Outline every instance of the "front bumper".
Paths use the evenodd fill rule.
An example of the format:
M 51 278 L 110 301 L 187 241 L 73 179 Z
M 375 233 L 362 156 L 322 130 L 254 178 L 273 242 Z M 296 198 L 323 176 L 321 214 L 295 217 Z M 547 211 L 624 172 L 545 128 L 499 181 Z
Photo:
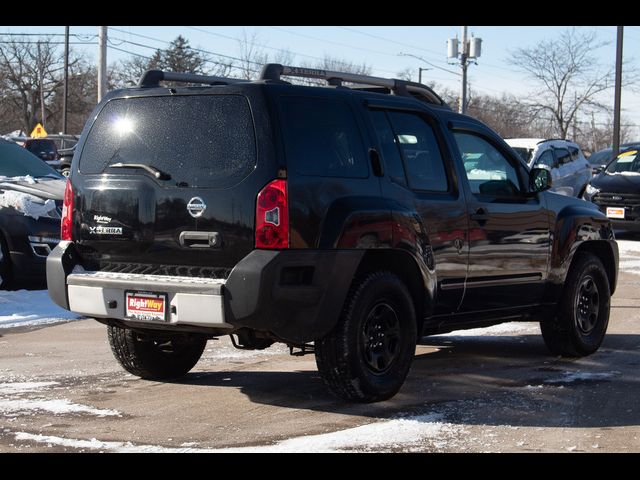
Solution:
M 230 333 L 240 328 L 266 332 L 284 341 L 298 343 L 313 341 L 326 335 L 336 324 L 354 274 L 364 253 L 362 250 L 286 250 L 280 251 L 254 250 L 236 265 L 226 280 L 84 271 L 79 257 L 72 242 L 61 242 L 47 258 L 47 278 L 49 293 L 54 302 L 66 309 L 91 317 L 115 320 L 138 327 L 159 328 L 182 331 L 192 327 L 210 329 L 212 335 Z M 145 322 L 133 321 L 125 316 L 124 302 L 125 292 L 131 290 L 168 294 L 169 313 L 162 326 L 156 321 Z

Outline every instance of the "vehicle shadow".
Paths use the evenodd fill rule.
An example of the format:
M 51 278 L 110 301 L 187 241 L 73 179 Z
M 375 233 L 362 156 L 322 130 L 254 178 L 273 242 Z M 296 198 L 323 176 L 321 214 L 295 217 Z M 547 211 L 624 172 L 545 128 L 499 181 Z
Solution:
M 636 406 L 640 394 L 640 335 L 627 335 L 609 334 L 603 346 L 596 354 L 580 359 L 566 359 L 550 356 L 539 335 L 506 336 L 441 336 L 424 338 L 419 345 L 412 369 L 402 390 L 390 400 L 371 404 L 350 404 L 335 398 L 327 391 L 317 371 L 305 360 L 305 369 L 283 372 L 250 370 L 191 373 L 175 383 L 211 387 L 211 386 L 237 388 L 253 402 L 287 408 L 380 418 L 413 415 L 437 414 L 442 421 L 459 424 L 589 428 L 640 425 L 640 409 Z

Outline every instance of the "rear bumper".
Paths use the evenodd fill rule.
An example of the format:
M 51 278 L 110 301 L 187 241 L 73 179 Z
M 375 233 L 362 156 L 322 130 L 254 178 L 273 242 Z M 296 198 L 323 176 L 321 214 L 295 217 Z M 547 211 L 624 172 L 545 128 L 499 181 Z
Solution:
M 162 328 L 181 330 L 191 326 L 211 329 L 212 334 L 229 333 L 240 327 L 269 333 L 284 341 L 295 343 L 310 342 L 325 335 L 335 326 L 352 279 L 364 252 L 356 250 L 290 250 L 278 251 L 254 250 L 236 265 L 226 280 L 220 280 L 149 275 L 118 274 L 102 272 L 85 272 L 72 242 L 61 242 L 47 259 L 47 278 L 49 293 L 54 302 L 66 309 L 95 318 L 112 319 L 140 327 L 142 323 L 126 318 L 124 304 L 125 292 L 130 290 L 164 293 L 168 294 L 169 312 Z M 157 322 L 149 322 L 149 328 L 158 328 Z

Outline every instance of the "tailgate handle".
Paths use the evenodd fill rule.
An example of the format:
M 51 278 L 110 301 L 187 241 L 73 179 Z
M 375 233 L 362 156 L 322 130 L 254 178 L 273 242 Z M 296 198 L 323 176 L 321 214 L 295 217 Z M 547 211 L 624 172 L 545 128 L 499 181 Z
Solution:
M 193 248 L 220 248 L 222 243 L 222 238 L 219 232 L 204 232 L 182 231 L 179 236 L 179 242 L 182 247 Z

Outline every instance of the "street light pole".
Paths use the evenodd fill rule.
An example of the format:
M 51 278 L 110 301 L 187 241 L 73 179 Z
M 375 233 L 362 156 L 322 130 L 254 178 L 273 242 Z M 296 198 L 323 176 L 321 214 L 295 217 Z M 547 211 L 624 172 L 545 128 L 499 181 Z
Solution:
M 419 70 L 418 83 L 422 83 L 422 72 L 430 70 L 429 68 L 425 68 L 419 67 Z
M 620 120 L 621 98 L 622 63 L 623 55 L 623 26 L 617 26 L 617 33 L 616 56 L 615 82 L 614 105 L 614 114 L 613 151 L 613 155 L 617 156 L 619 152 L 620 140 Z

